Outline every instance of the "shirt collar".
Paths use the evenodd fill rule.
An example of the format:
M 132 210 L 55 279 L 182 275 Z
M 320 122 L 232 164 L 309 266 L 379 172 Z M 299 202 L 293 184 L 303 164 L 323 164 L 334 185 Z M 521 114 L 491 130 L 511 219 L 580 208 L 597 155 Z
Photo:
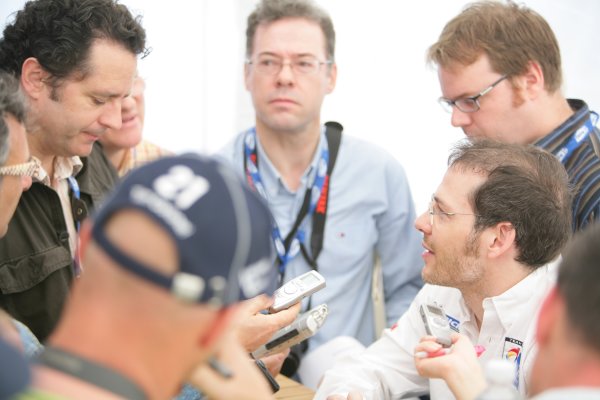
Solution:
M 274 195 L 273 190 L 284 190 L 290 193 L 290 191 L 285 184 L 279 171 L 274 166 L 266 154 L 258 136 L 256 134 L 257 154 L 260 161 L 261 177 L 265 184 L 265 188 L 270 195 Z M 321 157 L 321 153 L 326 139 L 324 125 L 321 128 L 321 132 L 318 145 L 315 151 L 311 162 L 304 172 L 301 179 L 302 184 L 301 187 L 306 188 L 308 184 L 310 184 L 314 178 L 316 168 Z M 268 188 L 274 188 L 270 191 Z M 277 185 L 273 184 L 277 181 Z
M 554 154 L 558 150 L 563 147 L 570 138 L 572 133 L 583 124 L 590 116 L 590 111 L 588 106 L 584 101 L 577 99 L 568 99 L 569 106 L 573 109 L 574 114 L 572 115 L 559 126 L 547 135 L 535 142 L 534 144 Z
M 76 176 L 81 170 L 83 166 L 81 159 L 77 155 L 72 157 L 56 157 L 54 160 L 54 179 L 58 181 L 66 179 L 71 176 Z M 47 186 L 52 186 L 50 177 L 37 158 L 33 157 L 38 163 L 38 169 L 35 174 L 34 179 L 37 181 L 42 183 Z
M 520 308 L 525 303 L 539 301 L 539 297 L 531 294 L 540 293 L 540 296 L 545 296 L 545 291 L 540 292 L 546 283 L 549 275 L 555 279 L 561 257 L 560 256 L 548 264 L 539 267 L 518 283 L 500 295 L 484 299 L 484 311 L 486 307 L 494 307 L 501 323 L 507 331 L 514 322 L 523 317 L 518 313 L 513 311 Z

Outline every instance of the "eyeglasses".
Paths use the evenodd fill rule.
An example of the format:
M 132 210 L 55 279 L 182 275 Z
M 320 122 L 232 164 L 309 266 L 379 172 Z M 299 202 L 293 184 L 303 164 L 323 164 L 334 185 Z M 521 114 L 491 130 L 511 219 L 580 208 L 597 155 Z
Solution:
M 303 75 L 313 75 L 319 72 L 322 65 L 330 65 L 334 62 L 330 60 L 325 61 L 321 61 L 315 57 L 311 56 L 302 56 L 294 58 L 287 62 L 286 62 L 280 57 L 269 55 L 260 55 L 254 60 L 248 60 L 245 62 L 249 65 L 253 65 L 257 72 L 266 75 L 275 75 L 280 73 L 284 65 L 288 64 L 295 73 Z
M 20 177 L 25 176 L 34 177 L 38 170 L 39 163 L 35 160 L 32 160 L 25 163 L 17 164 L 8 166 L 0 167 L 0 176 L 15 176 Z
M 478 217 L 481 215 L 477 214 L 469 213 L 446 212 L 445 212 L 438 209 L 436 211 L 436 203 L 434 195 L 432 195 L 431 200 L 429 204 L 428 212 L 430 217 L 430 225 L 433 226 L 434 224 L 434 215 L 442 215 L 449 216 L 449 217 L 457 215 L 470 216 L 474 216 Z
M 454 106 L 464 113 L 472 113 L 478 111 L 480 108 L 479 99 L 488 93 L 501 82 L 507 78 L 508 78 L 508 75 L 504 75 L 497 80 L 478 94 L 474 96 L 460 98 L 453 100 L 441 97 L 438 101 L 444 109 L 448 112 L 452 112 L 452 107 Z

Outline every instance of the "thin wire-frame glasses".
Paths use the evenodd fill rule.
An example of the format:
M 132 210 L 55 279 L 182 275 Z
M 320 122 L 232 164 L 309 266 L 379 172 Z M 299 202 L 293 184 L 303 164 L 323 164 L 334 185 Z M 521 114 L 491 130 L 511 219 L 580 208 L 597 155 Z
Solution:
M 429 221 L 431 226 L 434 226 L 434 215 L 445 215 L 450 217 L 452 216 L 459 215 L 470 216 L 474 216 L 478 217 L 479 215 L 478 214 L 470 213 L 445 212 L 444 211 L 436 210 L 435 207 L 435 198 L 433 194 L 432 196 L 429 205 L 428 210 L 430 221 Z
M 476 95 L 467 97 L 460 98 L 453 100 L 442 97 L 439 98 L 438 101 L 444 110 L 448 112 L 452 112 L 452 107 L 454 106 L 463 112 L 468 113 L 472 113 L 478 111 L 480 108 L 479 99 L 483 96 L 487 94 L 502 81 L 509 77 L 508 75 L 504 75 Z
M 278 75 L 286 64 L 296 73 L 303 75 L 312 75 L 318 73 L 322 65 L 329 65 L 333 63 L 332 60 L 322 61 L 312 56 L 307 56 L 295 57 L 286 62 L 280 57 L 272 55 L 261 55 L 253 60 L 247 60 L 246 63 L 253 66 L 260 73 L 266 75 Z

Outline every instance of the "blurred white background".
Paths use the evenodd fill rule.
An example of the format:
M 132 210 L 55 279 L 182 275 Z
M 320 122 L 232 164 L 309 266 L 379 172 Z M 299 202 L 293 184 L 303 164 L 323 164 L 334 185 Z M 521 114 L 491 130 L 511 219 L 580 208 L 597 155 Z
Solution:
M 422 212 L 445 171 L 447 155 L 452 143 L 463 137 L 461 131 L 450 126 L 449 117 L 436 102 L 440 94 L 436 72 L 425 64 L 425 51 L 436 39 L 445 23 L 457 14 L 469 2 L 460 0 L 428 0 L 413 2 L 390 0 L 317 0 L 332 15 L 337 35 L 336 57 L 339 72 L 336 91 L 325 101 L 322 120 L 338 120 L 344 125 L 346 134 L 362 137 L 387 149 L 404 165 L 409 178 L 418 212 Z M 142 15 L 152 53 L 139 63 L 140 73 L 147 81 L 146 100 L 147 104 L 145 137 L 166 148 L 176 151 L 214 152 L 238 132 L 253 124 L 253 113 L 249 97 L 243 86 L 243 70 L 246 18 L 255 5 L 256 0 L 168 0 L 120 0 L 136 14 Z M 527 0 L 523 2 L 544 16 L 553 28 L 561 46 L 565 79 L 564 91 L 567 96 L 585 99 L 592 109 L 600 110 L 600 54 L 598 50 L 600 2 L 596 0 Z M 12 12 L 21 8 L 25 0 L 0 0 L 0 25 L 4 25 Z

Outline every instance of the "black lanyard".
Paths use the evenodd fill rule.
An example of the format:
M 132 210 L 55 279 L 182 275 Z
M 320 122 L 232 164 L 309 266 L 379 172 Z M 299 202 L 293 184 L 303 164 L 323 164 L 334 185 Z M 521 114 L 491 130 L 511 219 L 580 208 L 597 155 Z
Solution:
M 37 360 L 38 363 L 72 376 L 78 379 L 92 384 L 103 389 L 116 394 L 123 398 L 133 400 L 145 400 L 147 397 L 140 387 L 129 379 L 122 375 L 105 367 L 92 362 L 69 352 L 51 346 L 47 346 Z
M 314 270 L 319 270 L 316 261 L 323 247 L 324 234 L 324 230 L 328 205 L 329 187 L 331 184 L 331 177 L 336 160 L 341 141 L 342 125 L 336 122 L 331 121 L 325 123 L 326 130 L 325 133 L 328 145 L 329 153 L 327 171 L 321 194 L 313 213 L 312 219 L 313 223 L 310 244 L 311 251 L 309 255 L 303 240 L 300 243 L 300 251 L 306 261 Z M 283 241 L 286 253 L 289 250 L 290 246 L 302 222 L 308 213 L 311 199 L 311 191 L 309 187 L 305 193 L 304 200 L 291 230 Z M 251 173 L 249 172 L 246 154 L 246 143 L 243 150 L 244 170 L 248 183 L 256 190 L 253 184 L 253 178 Z M 251 151 L 250 155 L 258 170 L 258 162 L 257 145 Z M 275 260 L 278 268 L 281 264 L 281 260 L 279 257 Z M 280 270 L 280 278 L 283 278 L 284 270 Z

